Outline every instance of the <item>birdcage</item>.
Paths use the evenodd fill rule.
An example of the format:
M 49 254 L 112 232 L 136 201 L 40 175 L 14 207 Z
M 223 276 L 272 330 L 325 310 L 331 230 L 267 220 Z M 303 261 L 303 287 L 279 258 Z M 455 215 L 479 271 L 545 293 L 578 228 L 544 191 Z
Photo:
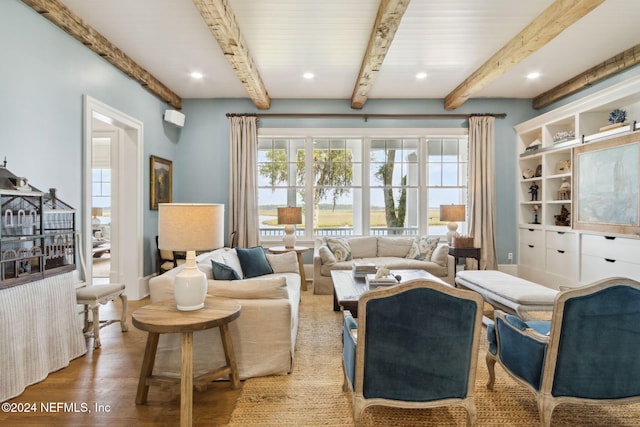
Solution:
M 47 276 L 58 274 L 75 269 L 75 210 L 57 198 L 54 190 L 47 194 L 28 184 L 26 178 L 16 176 L 7 170 L 5 162 L 0 169 L 0 289 L 42 279 Z

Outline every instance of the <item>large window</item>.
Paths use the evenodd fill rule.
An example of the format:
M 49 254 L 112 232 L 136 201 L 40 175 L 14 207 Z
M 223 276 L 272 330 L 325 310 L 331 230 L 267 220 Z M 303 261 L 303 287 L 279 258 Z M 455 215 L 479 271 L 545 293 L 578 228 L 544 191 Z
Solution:
M 261 240 L 277 240 L 281 238 L 283 225 L 277 223 L 277 207 L 296 206 L 303 208 L 303 224 L 297 225 L 297 238 L 310 240 L 316 236 L 329 235 L 446 235 L 447 228 L 439 219 L 440 204 L 467 204 L 467 136 L 459 132 L 454 136 L 396 136 L 372 137 L 355 135 L 353 130 L 346 136 L 327 137 L 313 136 L 313 131 L 301 137 L 302 130 L 286 130 L 292 132 L 291 136 L 272 136 L 261 133 L 258 144 L 258 191 Z M 465 231 L 466 224 L 461 224 L 459 231 Z

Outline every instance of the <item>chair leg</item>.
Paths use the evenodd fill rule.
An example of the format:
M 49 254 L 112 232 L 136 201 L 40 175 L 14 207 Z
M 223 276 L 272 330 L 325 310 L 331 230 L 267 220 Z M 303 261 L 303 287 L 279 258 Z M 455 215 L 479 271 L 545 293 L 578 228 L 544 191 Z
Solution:
M 128 331 L 128 327 L 126 323 L 126 319 L 128 310 L 128 301 L 127 296 L 123 293 L 119 295 L 122 305 L 122 310 L 120 324 L 121 322 L 121 331 L 125 332 Z
M 93 317 L 92 322 L 93 327 L 94 349 L 97 349 L 101 347 L 100 337 L 99 334 L 100 329 L 99 310 L 99 304 L 96 302 L 91 308 Z
M 84 316 L 83 333 L 87 333 L 89 330 L 89 314 L 88 316 L 89 311 L 89 307 L 87 304 L 83 304 L 83 312 Z
M 495 356 L 489 352 L 487 352 L 486 357 L 486 363 L 489 375 L 489 378 L 487 383 L 487 387 L 489 390 L 493 390 L 494 385 L 495 381 L 495 370 L 496 356 Z

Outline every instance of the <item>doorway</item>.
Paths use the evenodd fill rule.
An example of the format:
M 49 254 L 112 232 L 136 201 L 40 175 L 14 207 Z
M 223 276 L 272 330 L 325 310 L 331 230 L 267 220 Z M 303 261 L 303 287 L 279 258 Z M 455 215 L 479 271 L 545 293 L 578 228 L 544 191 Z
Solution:
M 143 164 L 142 160 L 143 146 L 143 123 L 88 96 L 85 96 L 84 115 L 83 205 L 84 211 L 82 231 L 84 255 L 87 264 L 86 281 L 93 284 L 94 250 L 94 238 L 98 235 L 104 239 L 108 234 L 109 246 L 109 255 L 108 278 L 101 282 L 125 283 L 126 293 L 129 299 L 138 300 L 144 297 L 148 292 L 146 283 L 142 278 L 143 274 L 142 189 Z M 94 160 L 106 162 L 105 151 L 108 151 L 109 173 L 109 190 L 104 192 L 94 185 Z

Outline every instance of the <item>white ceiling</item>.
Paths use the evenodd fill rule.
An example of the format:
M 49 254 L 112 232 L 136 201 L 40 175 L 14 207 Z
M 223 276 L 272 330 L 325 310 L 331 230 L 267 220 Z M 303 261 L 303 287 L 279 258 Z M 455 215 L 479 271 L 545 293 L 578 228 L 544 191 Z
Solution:
M 350 99 L 379 5 L 379 0 L 228 0 L 263 81 L 271 98 L 327 98 Z M 554 0 L 411 0 L 373 87 L 368 98 L 443 98 L 551 4 Z M 182 98 L 249 97 L 191 0 L 61 0 L 74 12 Z M 532 98 L 584 71 L 639 43 L 640 0 L 607 0 L 593 11 L 474 96 L 489 97 Z M 538 81 L 528 81 L 525 76 L 534 70 L 542 74 Z M 201 81 L 191 80 L 189 73 L 199 71 L 205 75 Z M 303 79 L 302 74 L 309 71 L 317 76 L 312 80 Z M 415 75 L 422 71 L 429 75 L 425 80 L 417 80 Z

